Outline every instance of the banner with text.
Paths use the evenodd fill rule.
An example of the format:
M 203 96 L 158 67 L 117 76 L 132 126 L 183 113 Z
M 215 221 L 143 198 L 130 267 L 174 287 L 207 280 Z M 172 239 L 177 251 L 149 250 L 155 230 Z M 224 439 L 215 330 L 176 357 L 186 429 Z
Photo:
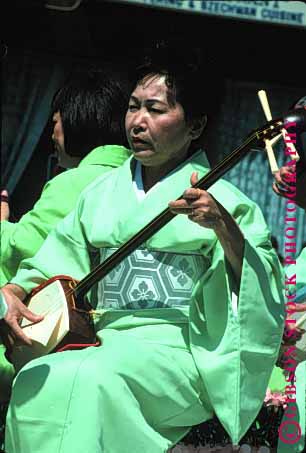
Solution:
M 277 24 L 302 27 L 306 27 L 306 1 L 284 1 L 280 0 L 266 1 L 234 1 L 226 1 L 186 0 L 112 0 L 113 2 L 133 4 L 151 7 L 156 7 L 185 12 L 198 13 L 232 18 L 246 20 L 252 20 Z

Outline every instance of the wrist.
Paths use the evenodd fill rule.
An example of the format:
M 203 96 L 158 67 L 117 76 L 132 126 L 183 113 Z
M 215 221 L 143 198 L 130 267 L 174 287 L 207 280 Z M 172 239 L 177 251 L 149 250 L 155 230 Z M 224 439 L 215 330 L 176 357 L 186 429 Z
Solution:
M 20 285 L 12 284 L 8 283 L 8 284 L 4 286 L 1 290 L 5 297 L 6 290 L 8 293 L 12 293 L 21 300 L 24 300 L 27 294 L 22 287 L 18 286 Z

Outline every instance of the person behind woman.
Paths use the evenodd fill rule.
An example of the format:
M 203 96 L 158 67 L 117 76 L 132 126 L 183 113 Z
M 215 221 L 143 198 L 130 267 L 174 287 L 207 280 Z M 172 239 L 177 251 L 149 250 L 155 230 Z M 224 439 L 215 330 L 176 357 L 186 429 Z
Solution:
M 211 107 L 214 103 L 216 75 L 209 59 L 204 60 L 204 73 L 193 59 L 191 50 L 159 46 L 139 72 L 126 115 L 126 132 L 133 155 L 123 166 L 98 179 L 82 193 L 76 209 L 54 229 L 34 258 L 23 261 L 15 278 L 1 290 L 9 300 L 21 300 L 39 283 L 56 274 L 68 274 L 79 280 L 91 271 L 94 258 L 104 260 L 155 217 L 168 205 L 175 214 L 174 218 L 123 261 L 91 291 L 90 300 L 95 310 L 95 327 L 102 346 L 53 354 L 33 360 L 22 368 L 15 379 L 6 425 L 6 453 L 40 452 L 141 453 L 164 453 L 187 433 L 191 426 L 217 415 L 236 445 L 249 427 L 261 407 L 270 374 L 277 357 L 283 326 L 283 311 L 280 264 L 269 238 L 269 232 L 259 208 L 230 183 L 220 180 L 207 191 L 190 187 L 209 170 L 205 154 L 199 145 Z
M 0 277 L 2 286 L 14 276 L 21 261 L 34 255 L 55 225 L 73 209 L 82 190 L 97 177 L 121 165 L 130 156 L 124 129 L 124 116 L 128 100 L 128 81 L 124 81 L 112 68 L 103 69 L 93 67 L 76 71 L 54 96 L 51 107 L 51 114 L 54 122 L 52 137 L 59 165 L 67 170 L 47 182 L 39 199 L 31 210 L 15 223 L 5 220 L 1 220 L 1 262 Z M 14 370 L 4 357 L 4 347 L 0 344 L 0 401 L 7 400 Z M 23 337 L 22 332 L 17 323 L 12 322 L 8 312 L 6 320 L 17 336 Z
M 128 88 L 113 71 L 96 68 L 75 72 L 63 87 L 54 96 L 51 107 L 51 114 L 53 121 L 53 129 L 52 138 L 59 166 L 70 170 L 64 172 L 47 182 L 39 199 L 32 209 L 17 222 L 13 223 L 2 219 L 1 228 L 1 286 L 10 280 L 15 274 L 21 261 L 35 254 L 52 228 L 73 209 L 80 192 L 92 181 L 98 176 L 122 164 L 130 154 L 125 147 L 127 143 L 125 135 L 123 118 L 128 100 Z

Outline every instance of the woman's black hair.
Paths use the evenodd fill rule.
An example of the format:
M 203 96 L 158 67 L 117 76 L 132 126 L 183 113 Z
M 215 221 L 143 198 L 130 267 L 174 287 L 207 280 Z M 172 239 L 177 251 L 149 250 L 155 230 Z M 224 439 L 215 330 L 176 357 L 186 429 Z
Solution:
M 84 157 L 93 149 L 98 146 L 115 144 L 128 146 L 124 126 L 124 119 L 128 103 L 128 83 L 125 83 L 112 68 L 102 69 L 95 66 L 86 71 L 80 70 L 74 73 L 63 87 L 57 91 L 53 98 L 51 106 L 53 115 L 56 112 L 60 112 L 64 134 L 65 151 L 72 156 Z
M 219 111 L 220 106 L 224 93 L 224 80 L 218 67 L 218 62 L 210 54 L 199 48 L 194 48 L 189 44 L 178 39 L 174 39 L 170 41 L 163 41 L 153 44 L 147 52 L 143 62 L 137 67 L 135 75 L 135 83 L 138 84 L 155 75 L 164 75 L 166 84 L 168 88 L 168 102 L 171 104 L 178 102 L 182 105 L 187 123 L 196 120 L 200 120 L 206 117 L 209 125 Z M 201 147 L 205 130 L 202 134 L 192 145 L 192 149 Z

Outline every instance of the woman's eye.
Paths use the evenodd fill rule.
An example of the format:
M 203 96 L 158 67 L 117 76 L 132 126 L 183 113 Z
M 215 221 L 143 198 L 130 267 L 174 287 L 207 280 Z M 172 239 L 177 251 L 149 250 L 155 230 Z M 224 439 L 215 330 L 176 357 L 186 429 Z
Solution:
M 137 106 L 135 105 L 129 105 L 128 107 L 129 111 L 132 111 L 137 109 Z
M 164 113 L 162 110 L 154 108 L 151 107 L 149 110 L 154 113 Z

